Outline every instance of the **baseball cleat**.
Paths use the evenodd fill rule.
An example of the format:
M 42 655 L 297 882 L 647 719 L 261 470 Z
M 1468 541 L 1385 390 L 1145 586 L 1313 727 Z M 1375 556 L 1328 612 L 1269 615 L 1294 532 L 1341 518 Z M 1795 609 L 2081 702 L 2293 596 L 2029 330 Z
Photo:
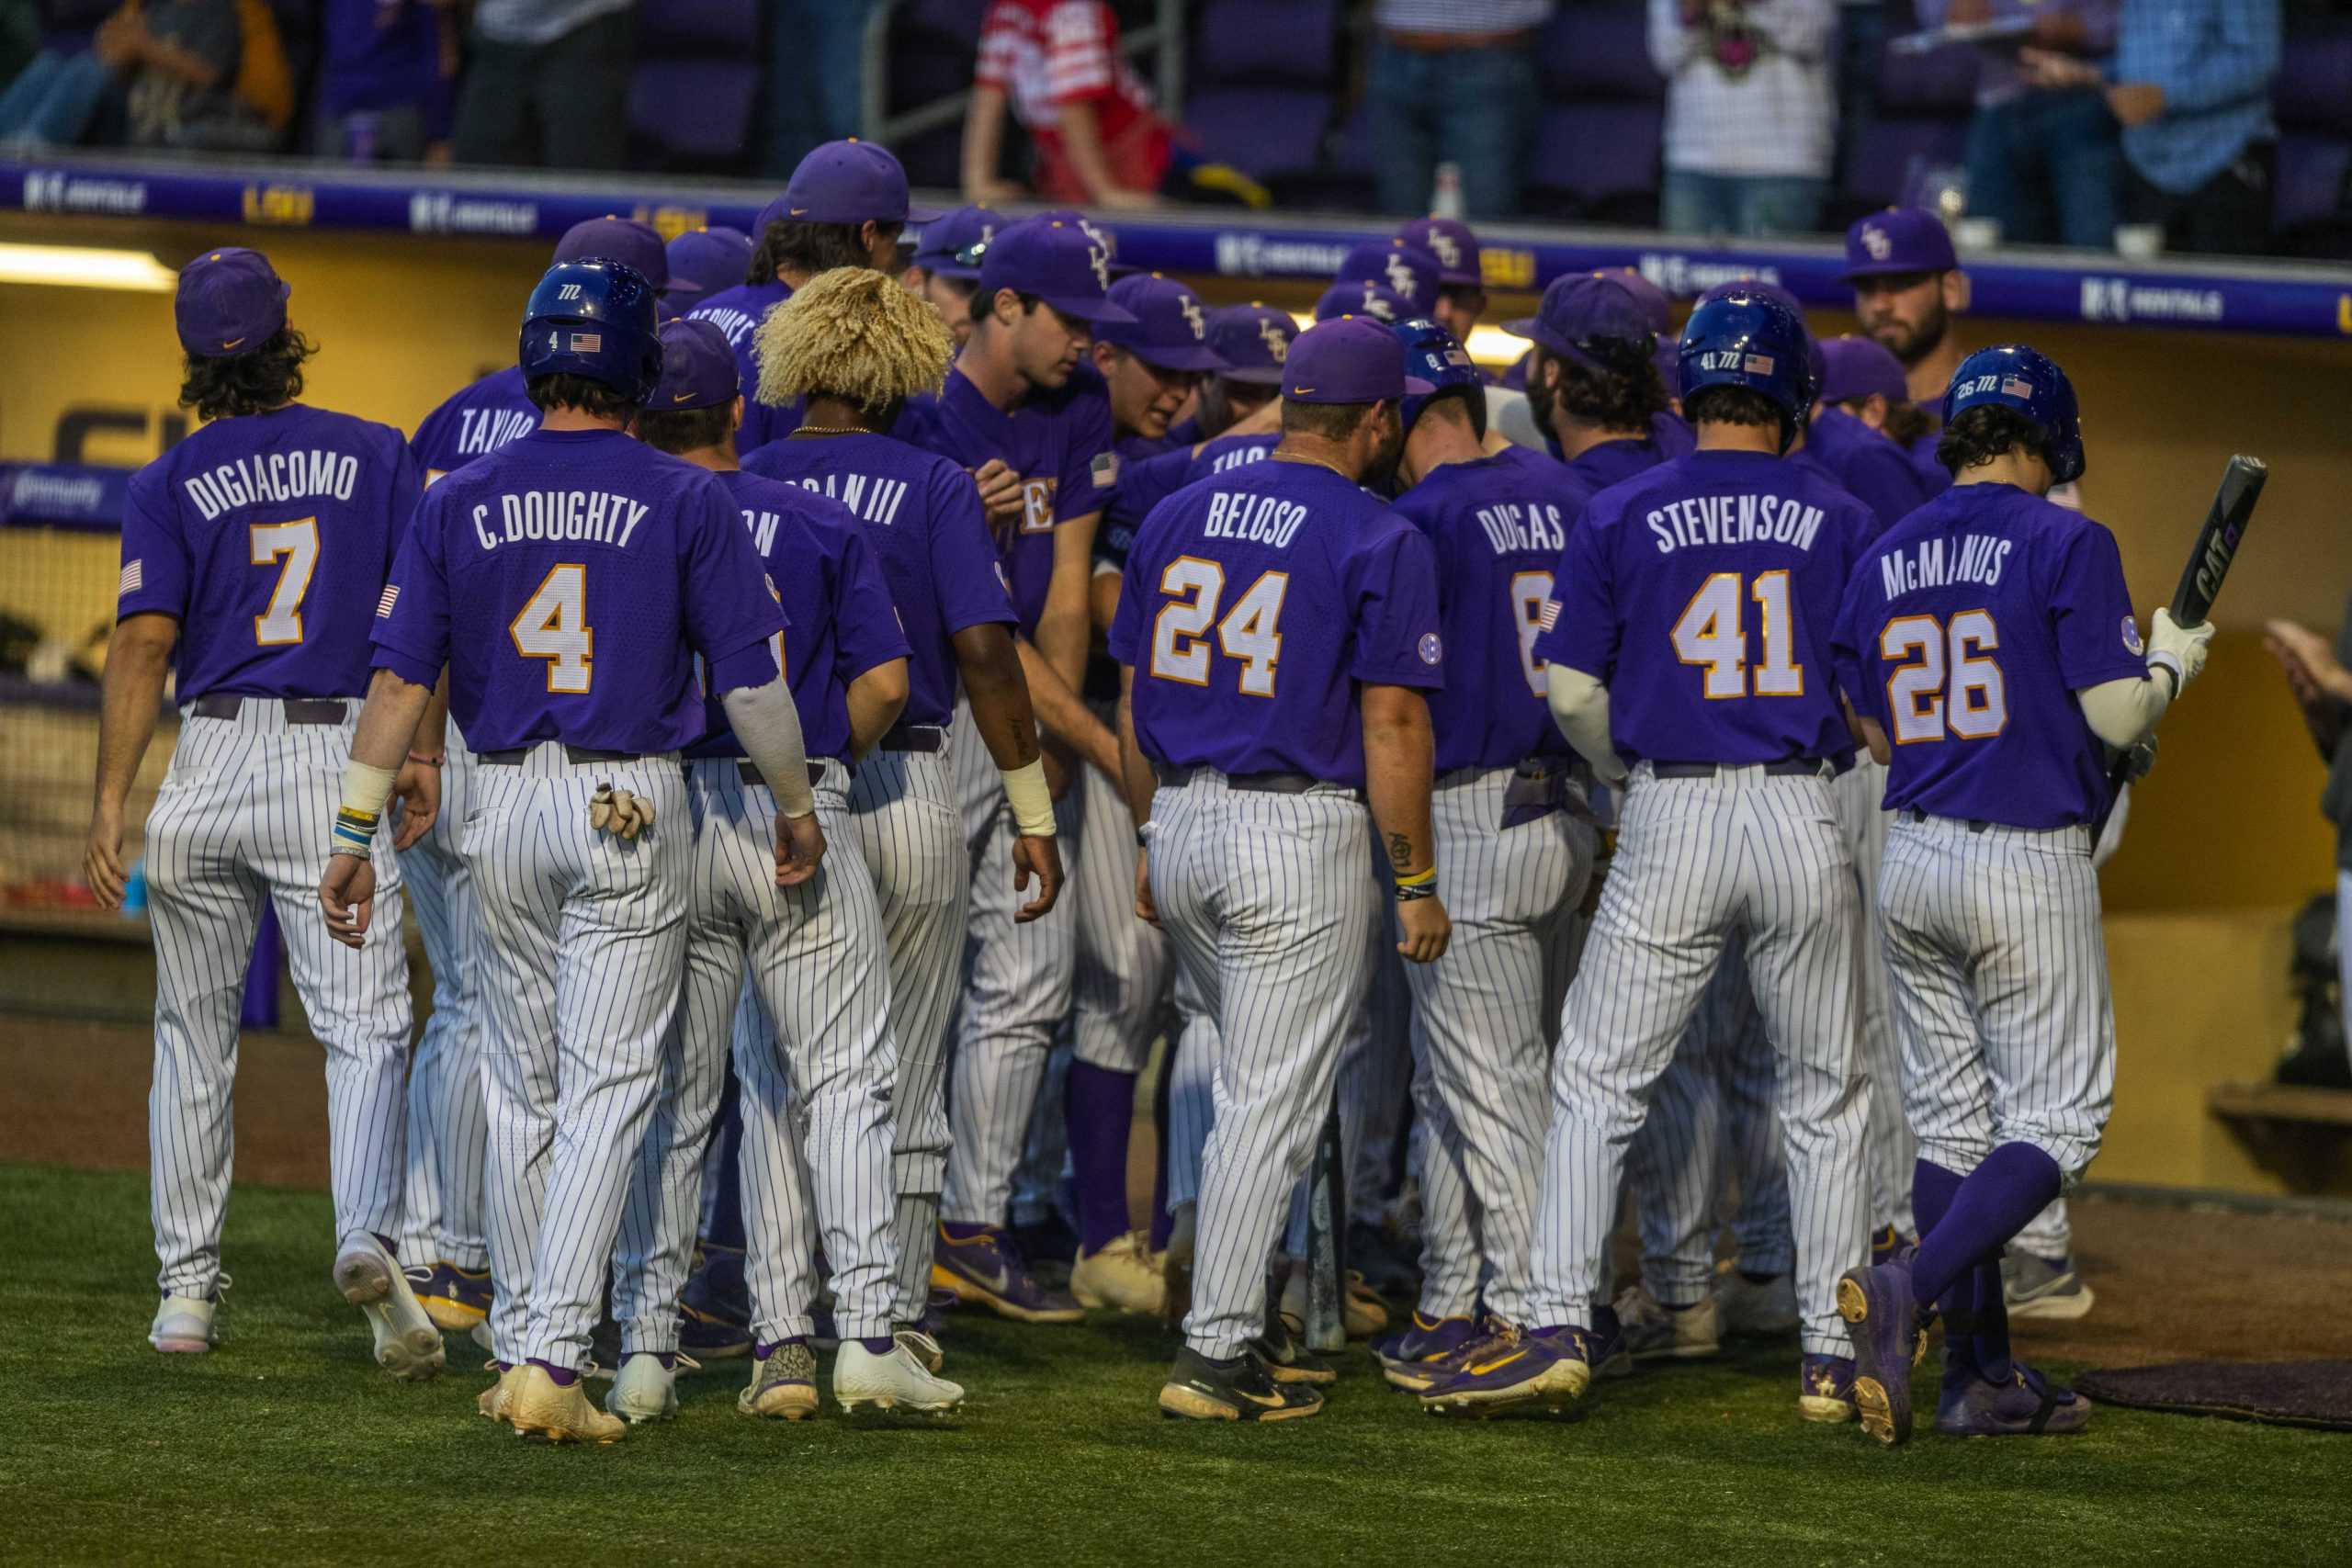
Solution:
M 219 1290 L 211 1297 L 202 1298 L 179 1295 L 164 1296 L 151 1327 L 149 1340 L 157 1351 L 169 1354 L 209 1354 L 216 1343 L 214 1321 L 219 1301 Z
M 845 1416 L 855 1413 L 861 1405 L 872 1404 L 879 1410 L 939 1416 L 952 1415 L 966 1395 L 961 1385 L 933 1375 L 906 1346 L 894 1342 L 889 1351 L 876 1354 L 856 1339 L 843 1340 L 834 1362 L 832 1383 L 834 1397 Z
M 1070 1295 L 1045 1290 L 1036 1281 L 1009 1236 L 1002 1229 L 986 1226 L 961 1239 L 951 1236 L 943 1223 L 936 1235 L 932 1284 L 950 1291 L 962 1302 L 981 1305 L 1012 1321 L 1035 1324 L 1069 1324 L 1083 1321 L 1084 1310 Z
M 894 1333 L 893 1339 L 929 1371 L 935 1374 L 943 1371 L 945 1359 L 943 1348 L 932 1333 L 921 1328 L 900 1328 Z
M 1144 1232 L 1124 1234 L 1091 1253 L 1081 1249 L 1070 1275 L 1070 1292 L 1080 1306 L 1090 1308 L 1111 1307 L 1125 1313 L 1158 1314 L 1163 1311 L 1166 1300 L 1166 1281 Z
M 377 1363 L 401 1381 L 425 1381 L 439 1373 L 447 1361 L 442 1332 L 424 1313 L 412 1291 L 406 1276 L 381 1242 L 372 1235 L 356 1238 L 334 1258 L 333 1280 L 346 1301 L 360 1308 L 368 1318 L 374 1337 L 373 1354 Z
M 1189 1346 L 1182 1348 L 1157 1400 L 1163 1417 L 1199 1420 L 1269 1422 L 1312 1416 L 1319 1412 L 1324 1398 L 1317 1389 L 1298 1382 L 1277 1382 L 1255 1354 L 1250 1351 L 1222 1363 L 1202 1356 Z
M 503 1418 L 513 1425 L 518 1436 L 556 1444 L 573 1442 L 607 1445 L 623 1439 L 628 1425 L 618 1417 L 596 1409 L 586 1394 L 586 1374 L 576 1375 L 569 1384 L 559 1384 L 548 1370 L 535 1363 L 526 1363 L 514 1369 L 513 1384 L 505 1388 Z
M 679 1353 L 636 1352 L 626 1354 L 613 1388 L 605 1400 L 605 1409 L 633 1425 L 673 1418 L 678 1406 L 674 1385 L 677 1370 L 699 1371 L 699 1363 Z
M 726 1359 L 749 1354 L 752 1345 L 752 1336 L 748 1324 L 731 1321 L 682 1303 L 679 1312 L 679 1342 L 681 1348 L 702 1359 Z
M 1419 1395 L 1423 1409 L 1432 1414 L 1487 1417 L 1532 1409 L 1561 1411 L 1575 1407 L 1587 1392 L 1592 1376 L 1592 1344 L 1588 1330 L 1574 1326 L 1523 1330 L 1492 1322 L 1489 1335 L 1460 1354 L 1453 1375 Z
M 815 1415 L 820 1404 L 815 1380 L 817 1366 L 815 1355 L 807 1343 L 798 1339 L 787 1339 L 777 1343 L 754 1347 L 752 1374 L 749 1386 L 738 1394 L 737 1408 L 745 1416 L 798 1421 Z
M 1433 1319 L 1415 1311 L 1406 1329 L 1373 1345 L 1372 1350 L 1381 1362 L 1385 1378 L 1394 1387 L 1414 1393 L 1424 1392 L 1451 1371 L 1454 1354 L 1481 1337 L 1472 1318 L 1465 1315 Z
M 1337 1381 L 1337 1371 L 1308 1348 L 1286 1315 L 1270 1311 L 1265 1332 L 1247 1348 L 1263 1366 L 1267 1375 L 1278 1383 L 1329 1384 Z
M 1346 1337 L 1351 1339 L 1368 1339 L 1388 1329 L 1390 1316 L 1386 1304 L 1358 1270 L 1349 1269 L 1343 1286 L 1343 1320 Z
M 1792 1274 L 1771 1275 L 1760 1281 L 1752 1280 L 1728 1262 L 1720 1269 L 1712 1290 L 1718 1326 L 1722 1336 L 1781 1338 L 1796 1333 L 1802 1325 Z
M 442 1259 L 428 1267 L 410 1266 L 403 1270 L 413 1292 L 428 1317 L 446 1333 L 466 1333 L 486 1320 L 493 1291 L 489 1270 L 464 1270 Z
M 1625 1348 L 1634 1359 L 1706 1358 L 1717 1353 L 1720 1343 L 1718 1317 L 1712 1295 L 1690 1306 L 1669 1306 L 1658 1301 L 1644 1285 L 1636 1284 L 1622 1292 L 1613 1306 L 1622 1325 Z
M 1890 1224 L 1872 1233 L 1871 1239 L 1872 1266 L 1881 1265 L 1904 1256 L 1916 1246 L 1915 1238 L 1904 1235 L 1895 1226 Z
M 2069 1258 L 2050 1261 L 2030 1253 L 2006 1252 L 2000 1263 L 2007 1313 L 2011 1319 L 2035 1318 L 2071 1321 L 2085 1317 L 2095 1304 L 2095 1293 L 2080 1278 Z
M 1347 1259 L 1379 1294 L 1409 1297 L 1419 1290 L 1419 1271 L 1411 1254 L 1396 1240 L 1385 1226 L 1366 1220 L 1351 1220 L 1347 1230 Z
M 480 1393 L 477 1399 L 478 1414 L 485 1418 L 502 1422 L 509 1421 L 509 1405 L 514 1389 L 519 1384 L 524 1369 L 521 1365 L 509 1366 L 492 1359 L 482 1370 L 498 1373 L 497 1381 Z
M 1913 1293 L 1910 1263 L 1902 1260 L 1847 1271 L 1838 1280 L 1836 1296 L 1838 1311 L 1848 1324 L 1855 1348 L 1854 1401 L 1864 1430 L 1879 1442 L 1892 1447 L 1907 1441 L 1913 1427 L 1909 1373 L 1924 1354 L 1925 1337 Z
M 1634 1359 L 1627 1347 L 1623 1327 L 1613 1308 L 1599 1305 L 1594 1312 L 1594 1321 L 1589 1331 L 1587 1352 L 1593 1377 L 1629 1377 L 1634 1370 Z
M 1957 1376 L 1949 1363 L 1939 1397 L 1934 1429 L 1946 1436 L 1971 1437 L 2063 1435 L 2082 1430 L 2090 1420 L 2092 1403 L 2070 1389 L 2047 1382 L 2041 1373 L 2021 1362 L 2013 1362 L 2010 1379 L 2000 1382 L 1989 1382 L 1969 1368 Z
M 1856 1412 L 1854 1400 L 1855 1361 L 1848 1357 L 1807 1353 L 1801 1364 L 1799 1404 L 1801 1416 L 1806 1420 L 1823 1423 L 1841 1423 L 1854 1419 Z

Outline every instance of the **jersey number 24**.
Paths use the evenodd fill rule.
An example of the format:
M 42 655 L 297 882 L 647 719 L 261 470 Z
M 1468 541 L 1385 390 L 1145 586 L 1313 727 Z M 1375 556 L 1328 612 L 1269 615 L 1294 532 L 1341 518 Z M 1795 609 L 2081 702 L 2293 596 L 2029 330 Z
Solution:
M 1219 562 L 1180 556 L 1164 570 L 1159 588 L 1170 598 L 1155 616 L 1148 670 L 1150 676 L 1199 686 L 1210 684 L 1212 657 L 1206 640 L 1213 623 L 1217 644 L 1227 658 L 1239 661 L 1238 690 L 1248 695 L 1272 698 L 1282 639 L 1277 626 L 1289 580 L 1286 571 L 1268 570 L 1258 577 L 1218 621 L 1226 575 Z

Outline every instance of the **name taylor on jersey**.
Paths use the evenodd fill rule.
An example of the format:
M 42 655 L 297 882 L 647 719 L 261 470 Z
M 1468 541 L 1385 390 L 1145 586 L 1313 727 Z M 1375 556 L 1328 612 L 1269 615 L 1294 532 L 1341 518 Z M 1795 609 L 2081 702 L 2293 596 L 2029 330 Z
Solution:
M 1884 596 L 1889 602 L 1906 592 L 1956 584 L 1997 585 L 2015 540 L 1994 536 L 1969 534 L 1958 541 L 1958 550 L 1948 549 L 1949 540 L 1935 536 L 1882 554 L 1878 559 Z
M 488 553 L 504 543 L 526 540 L 583 541 L 627 547 L 650 506 L 618 493 L 582 491 L 536 491 L 498 495 L 496 523 L 492 522 L 492 506 L 487 502 L 473 505 L 471 522 L 481 548 Z

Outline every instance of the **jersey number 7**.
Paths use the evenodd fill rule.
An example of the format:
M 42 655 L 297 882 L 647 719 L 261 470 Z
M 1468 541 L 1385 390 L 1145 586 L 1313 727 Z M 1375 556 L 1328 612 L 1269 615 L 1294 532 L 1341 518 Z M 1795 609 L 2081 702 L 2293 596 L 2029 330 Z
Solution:
M 1179 557 L 1164 570 L 1159 587 L 1170 597 L 1155 616 L 1148 673 L 1153 677 L 1200 686 L 1209 685 L 1211 657 L 1205 637 L 1214 622 L 1218 645 L 1227 658 L 1241 661 L 1238 689 L 1247 695 L 1272 698 L 1282 638 L 1277 627 L 1288 581 L 1287 571 L 1268 570 L 1256 579 L 1220 622 L 1216 619 L 1226 579 L 1220 563 L 1197 558 Z
M 254 616 L 255 643 L 262 647 L 300 644 L 305 636 L 300 609 L 314 571 L 321 546 L 315 517 L 274 524 L 249 525 L 249 558 L 254 566 L 280 565 L 279 574 L 264 613 Z

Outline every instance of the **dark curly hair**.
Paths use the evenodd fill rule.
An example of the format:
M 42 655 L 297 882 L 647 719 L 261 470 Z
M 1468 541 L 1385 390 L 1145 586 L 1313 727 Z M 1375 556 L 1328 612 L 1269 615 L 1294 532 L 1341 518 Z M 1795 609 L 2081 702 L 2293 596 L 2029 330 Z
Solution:
M 731 436 L 733 426 L 733 406 L 732 401 L 682 411 L 644 411 L 637 418 L 637 436 L 642 443 L 672 455 L 718 446 Z
M 1607 429 L 1647 430 L 1656 415 L 1668 408 L 1668 395 L 1651 355 L 1643 344 L 1601 338 L 1586 346 L 1603 359 L 1603 367 L 1597 368 L 1560 355 L 1563 375 L 1558 395 L 1558 405 L 1572 416 Z
M 769 223 L 749 262 L 745 282 L 755 285 L 772 282 L 784 271 L 810 276 L 842 267 L 870 267 L 872 257 L 859 238 L 861 224 L 821 223 L 779 219 Z M 904 229 L 903 223 L 877 222 L 884 238 L 892 239 Z
M 204 421 L 267 412 L 300 397 L 304 385 L 301 362 L 316 352 L 316 346 L 289 324 L 280 329 L 251 351 L 228 357 L 187 356 L 178 400 L 181 406 L 193 408 Z
M 636 417 L 639 407 L 616 389 L 583 376 L 571 373 L 549 373 L 526 379 L 527 398 L 544 412 L 567 406 L 594 417 L 629 421 Z
M 1935 430 L 1935 416 L 1913 404 L 1889 402 L 1883 426 L 1884 434 L 1898 444 L 1908 448 L 1915 441 Z
M 2049 435 L 2041 426 L 2016 410 L 1996 405 L 1982 405 L 1963 411 L 1940 435 L 1935 451 L 1939 463 L 1954 474 L 2016 451 L 2048 461 Z
M 1779 404 L 1764 394 L 1748 388 L 1727 385 L 1702 386 L 1684 400 L 1684 415 L 1694 427 L 1702 422 L 1784 430 L 1788 416 Z

